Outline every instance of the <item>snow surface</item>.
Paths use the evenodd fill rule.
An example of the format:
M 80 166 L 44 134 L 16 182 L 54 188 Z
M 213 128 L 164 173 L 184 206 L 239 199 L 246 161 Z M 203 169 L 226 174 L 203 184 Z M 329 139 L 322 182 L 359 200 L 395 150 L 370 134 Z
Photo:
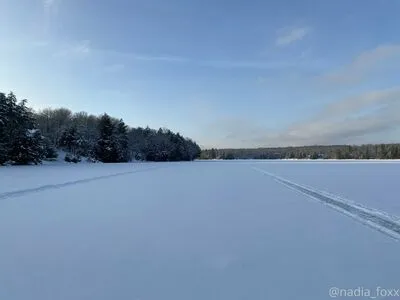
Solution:
M 399 190 L 400 162 L 350 162 L 256 161 L 202 162 L 188 163 L 90 164 L 48 164 L 43 166 L 11 167 L 0 168 L 0 299 L 14 300 L 115 299 L 151 300 L 166 299 L 224 299 L 228 300 L 243 299 L 330 299 L 328 291 L 332 286 L 346 289 L 362 287 L 374 290 L 378 287 L 400 289 L 400 242 L 352 217 L 310 198 L 296 190 L 307 186 L 306 193 L 346 200 L 352 206 L 353 201 L 364 206 L 367 211 L 400 216 Z

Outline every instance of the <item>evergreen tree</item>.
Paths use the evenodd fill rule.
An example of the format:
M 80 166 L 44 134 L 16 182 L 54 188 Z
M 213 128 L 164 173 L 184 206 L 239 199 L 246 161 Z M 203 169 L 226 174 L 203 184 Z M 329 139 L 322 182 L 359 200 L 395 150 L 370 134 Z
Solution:
M 217 153 L 216 149 L 212 148 L 211 151 L 211 159 L 216 159 L 217 157 Z
M 4 93 L 0 93 L 0 165 L 4 164 L 8 159 L 8 142 L 9 144 L 7 132 L 8 116 L 7 117 L 9 107 L 8 106 L 8 101 L 7 97 Z
M 314 151 L 311 155 L 310 158 L 314 160 L 319 158 L 318 153 Z
M 392 155 L 392 159 L 398 159 L 400 155 L 399 148 L 399 146 L 395 145 L 393 145 Z
M 66 154 L 65 160 L 69 162 L 78 162 L 81 160 L 81 156 L 86 154 L 86 148 L 87 146 L 85 141 L 78 130 L 76 125 L 72 125 L 71 127 L 63 131 L 60 138 L 58 143 L 60 147 L 69 152 L 67 156 Z
M 190 139 L 186 139 L 187 146 L 189 154 L 189 159 L 192 160 L 193 160 L 199 157 L 201 152 L 201 150 L 199 146 L 192 140 Z
M 14 93 L 9 93 L 8 98 L 9 111 L 8 118 L 8 133 L 11 139 L 8 143 L 8 159 L 15 164 L 26 164 L 33 163 L 37 164 L 41 162 L 44 156 L 43 138 L 39 130 L 35 128 L 35 120 L 32 112 L 26 105 L 27 100 L 22 100 L 18 105 Z
M 99 125 L 99 138 L 97 142 L 95 149 L 95 158 L 100 161 L 105 163 L 118 162 L 119 155 L 118 154 L 118 146 L 115 137 L 115 127 L 110 117 L 106 113 L 100 118 Z
M 66 129 L 62 132 L 61 136 L 58 142 L 58 145 L 67 151 L 74 155 L 76 155 L 78 150 L 79 140 L 80 139 L 76 126 L 71 126 L 70 128 Z
M 14 144 L 13 142 L 13 146 L 18 148 L 21 151 L 15 151 L 16 149 L 14 147 L 10 157 L 12 161 L 17 164 L 27 164 L 32 163 L 37 164 L 41 163 L 45 156 L 45 150 L 43 142 L 43 137 L 41 134 L 40 130 L 36 129 L 28 129 Z
M 44 156 L 46 160 L 53 160 L 57 159 L 58 155 L 56 148 L 54 146 L 48 138 L 44 138 L 43 140 L 44 152 Z
M 120 119 L 116 127 L 116 133 L 118 152 L 118 162 L 128 162 L 130 159 L 129 145 L 128 134 L 128 126 L 124 123 L 122 119 Z

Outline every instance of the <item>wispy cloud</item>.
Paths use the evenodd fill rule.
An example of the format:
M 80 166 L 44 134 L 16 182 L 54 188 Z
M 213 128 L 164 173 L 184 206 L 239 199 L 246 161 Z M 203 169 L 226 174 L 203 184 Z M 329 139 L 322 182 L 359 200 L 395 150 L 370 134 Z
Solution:
M 59 6 L 61 2 L 61 0 L 42 0 L 43 9 L 44 13 L 44 17 L 42 21 L 43 22 L 43 26 L 44 34 L 48 34 L 51 29 L 54 19 L 58 12 Z
M 363 52 L 354 58 L 352 62 L 333 72 L 324 75 L 323 78 L 329 82 L 345 84 L 348 83 L 350 84 L 357 83 L 374 73 L 380 70 L 396 69 L 400 71 L 400 45 L 382 45 L 375 48 Z
M 362 94 L 349 97 L 335 102 L 327 105 L 324 110 L 319 113 L 319 118 L 323 120 L 327 118 L 345 116 L 352 113 L 358 113 L 366 108 L 375 107 L 383 105 L 391 105 L 395 103 L 400 103 L 400 88 L 396 87 L 387 89 L 370 91 Z
M 310 33 L 310 28 L 308 27 L 298 27 L 294 28 L 283 28 L 277 31 L 278 36 L 275 43 L 278 46 L 286 46 L 291 44 L 297 41 L 301 40 L 305 37 Z
M 61 50 L 57 51 L 54 55 L 54 56 L 59 57 L 72 57 L 70 56 L 77 57 L 83 57 L 88 56 L 91 52 L 90 41 L 88 40 L 84 40 L 73 44 L 68 44 L 62 47 Z
M 111 50 L 97 49 L 93 48 L 91 52 L 104 56 L 118 60 L 129 61 L 139 61 L 152 63 L 153 62 L 157 63 L 178 64 L 191 64 L 189 65 L 220 69 L 258 69 L 273 70 L 287 68 L 296 68 L 319 69 L 325 62 L 318 60 L 290 60 L 286 61 L 266 60 L 223 60 L 217 59 L 213 60 L 211 59 L 207 60 L 176 55 L 162 54 L 145 54 L 130 52 L 122 52 Z
M 50 9 L 54 4 L 55 6 L 55 4 L 57 0 L 43 0 L 43 5 L 45 9 Z
M 136 60 L 145 61 L 152 61 L 171 62 L 189 62 L 190 60 L 188 58 L 176 56 L 155 56 L 147 55 L 131 54 L 131 57 Z
M 375 142 L 372 138 L 380 133 L 387 133 L 394 130 L 400 130 L 400 94 L 400 86 L 388 89 L 371 91 L 343 99 L 327 105 L 319 112 L 309 119 L 293 123 L 281 130 L 272 130 L 253 121 L 244 119 L 235 119 L 223 118 L 218 121 L 218 128 L 212 123 L 212 128 L 220 130 L 214 133 L 219 136 L 210 136 L 210 141 L 207 145 L 212 141 L 218 147 L 256 147 L 295 146 L 321 144 L 329 144 Z
M 118 51 L 111 49 L 106 49 L 92 48 L 91 51 L 93 54 L 108 58 L 109 59 L 113 59 L 118 61 L 122 61 L 127 63 L 131 61 L 153 62 L 172 63 L 187 63 L 191 61 L 189 58 L 178 56 L 162 54 L 144 54 L 132 52 L 126 52 Z
M 43 0 L 42 4 L 46 19 L 47 18 L 51 18 L 51 16 L 56 14 L 58 11 L 59 6 L 61 2 L 61 0 Z
M 320 68 L 322 63 L 321 61 L 298 61 L 300 60 L 292 61 L 260 60 L 259 61 L 255 60 L 254 61 L 250 60 L 210 60 L 192 59 L 183 57 L 165 56 L 153 56 L 135 55 L 130 56 L 135 60 L 146 61 L 162 62 L 171 63 L 183 63 L 190 64 L 196 66 L 206 67 L 218 69 L 252 69 L 273 70 L 289 68 L 308 68 L 306 69 Z
M 132 52 L 124 52 L 93 47 L 89 39 L 76 42 L 69 42 L 61 44 L 55 42 L 39 41 L 34 43 L 35 47 L 49 46 L 50 48 L 55 49 L 53 56 L 58 57 L 85 57 L 89 56 L 98 57 L 104 60 L 109 64 L 103 69 L 107 72 L 115 72 L 122 71 L 130 62 L 139 61 L 145 63 L 185 64 L 195 67 L 202 67 L 220 69 L 242 69 L 265 70 L 299 69 L 316 70 L 323 68 L 326 62 L 319 60 L 301 60 L 295 59 L 278 61 L 276 60 L 224 60 L 214 59 L 206 60 L 176 55 L 164 54 L 144 54 Z
M 296 123 L 290 126 L 283 132 L 278 135 L 279 139 L 287 143 L 291 142 L 294 144 L 314 144 L 318 143 L 325 144 L 340 143 L 345 141 L 354 142 L 358 138 L 388 130 L 395 129 L 400 127 L 400 115 L 396 113 L 400 108 L 400 87 L 390 89 L 371 91 L 355 96 L 344 99 L 332 104 L 327 105 L 321 112 L 315 115 L 312 119 Z
M 105 72 L 110 73 L 116 73 L 124 70 L 125 69 L 125 65 L 124 64 L 116 63 L 105 67 Z
M 280 68 L 291 67 L 296 64 L 291 62 L 273 61 L 235 61 L 215 60 L 211 60 L 207 61 L 197 61 L 196 63 L 200 65 L 215 68 L 238 69 L 276 69 Z
M 291 125 L 283 132 L 279 133 L 277 138 L 289 144 L 330 144 L 346 142 L 356 142 L 358 138 L 364 138 L 376 133 L 392 130 L 400 127 L 400 115 L 396 112 L 400 111 L 400 87 L 395 87 L 390 89 L 370 91 L 362 94 L 343 99 L 328 105 L 311 119 Z

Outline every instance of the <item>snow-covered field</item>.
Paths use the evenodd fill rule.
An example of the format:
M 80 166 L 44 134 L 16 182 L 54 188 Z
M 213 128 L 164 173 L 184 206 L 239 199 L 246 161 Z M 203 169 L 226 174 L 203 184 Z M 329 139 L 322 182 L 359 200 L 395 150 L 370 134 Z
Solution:
M 0 300 L 31 300 L 130 299 L 134 300 L 243 299 L 330 299 L 329 288 L 352 289 L 370 289 L 373 297 L 377 287 L 395 290 L 400 289 L 400 223 L 396 216 L 400 216 L 400 162 L 318 162 L 290 161 L 199 161 L 188 163 L 170 163 L 54 165 L 0 168 Z

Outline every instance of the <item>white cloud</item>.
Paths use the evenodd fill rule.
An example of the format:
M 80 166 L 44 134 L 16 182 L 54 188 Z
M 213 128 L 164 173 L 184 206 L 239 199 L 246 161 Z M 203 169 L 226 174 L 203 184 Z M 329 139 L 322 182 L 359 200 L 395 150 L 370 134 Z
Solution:
M 90 53 L 91 50 L 90 45 L 90 41 L 88 40 L 84 40 L 79 43 L 71 48 L 72 52 L 78 54 L 85 54 L 83 55 Z
M 210 124 L 210 128 L 214 128 L 208 139 L 204 139 L 204 144 L 216 147 L 264 147 L 287 146 L 296 146 L 322 144 L 331 144 L 377 142 L 376 137 L 378 133 L 381 142 L 391 131 L 400 130 L 400 86 L 389 89 L 371 91 L 343 99 L 331 104 L 326 105 L 324 109 L 317 113 L 313 117 L 303 121 L 295 122 L 283 129 L 274 131 L 250 120 L 222 118 L 217 122 Z
M 385 71 L 391 69 L 400 69 L 400 45 L 381 45 L 377 47 L 363 52 L 354 58 L 352 62 L 333 72 L 327 74 L 322 77 L 329 82 L 345 84 L 348 83 L 353 84 L 361 81 L 367 77 L 372 75 L 380 70 Z
M 91 49 L 95 52 L 99 54 L 119 61 L 123 60 L 124 62 L 129 61 L 156 62 L 174 64 L 189 64 L 195 66 L 197 66 L 220 69 L 247 69 L 272 70 L 290 68 L 319 69 L 327 63 L 321 60 L 308 60 L 304 59 L 302 60 L 297 59 L 277 61 L 278 60 L 229 60 L 211 59 L 207 60 L 197 59 L 177 55 L 159 54 L 144 54 L 132 52 L 125 52 L 103 49 Z
M 296 28 L 284 28 L 277 31 L 278 36 L 276 40 L 276 45 L 279 46 L 286 46 L 295 42 L 301 40 L 305 37 L 310 33 L 310 28 L 306 27 L 300 27 Z
M 203 66 L 214 68 L 229 69 L 238 69 L 273 70 L 290 69 L 294 68 L 309 69 L 319 69 L 324 66 L 325 62 L 316 60 L 299 60 L 298 59 L 294 60 L 280 61 L 275 60 L 245 61 L 231 61 L 217 60 L 201 61 L 197 61 L 196 64 Z
M 384 133 L 388 131 L 400 128 L 400 115 L 396 112 L 400 111 L 400 87 L 390 89 L 380 90 L 366 92 L 362 94 L 347 98 L 328 105 L 311 119 L 293 124 L 277 135 L 277 140 L 287 144 L 299 145 L 306 144 L 331 144 L 347 142 L 356 143 L 359 138 L 364 138 L 376 133 Z
M 57 13 L 59 5 L 60 5 L 61 1 L 62 0 L 43 0 L 42 5 L 43 3 L 43 7 L 46 17 L 48 17 L 48 18 Z
M 346 98 L 328 105 L 326 107 L 320 114 L 320 118 L 324 119 L 328 117 L 345 115 L 351 113 L 356 113 L 366 108 L 373 106 L 390 105 L 396 102 L 400 102 L 400 88 L 390 88 L 381 90 L 371 91 L 358 95 Z
M 157 55 L 143 54 L 132 52 L 124 52 L 107 49 L 92 49 L 94 53 L 106 57 L 121 61 L 127 61 L 162 62 L 169 63 L 185 63 L 190 62 L 190 59 L 181 56 L 165 55 Z
M 88 56 L 91 52 L 90 41 L 88 40 L 84 40 L 79 42 L 78 43 L 65 45 L 62 49 L 55 53 L 54 56 L 59 57 L 83 57 Z
M 174 62 L 187 62 L 190 60 L 188 59 L 183 57 L 175 56 L 156 56 L 146 55 L 132 54 L 132 58 L 136 60 L 147 61 L 155 61 Z
M 43 0 L 43 4 L 45 9 L 47 9 L 53 6 L 56 2 L 56 0 Z

